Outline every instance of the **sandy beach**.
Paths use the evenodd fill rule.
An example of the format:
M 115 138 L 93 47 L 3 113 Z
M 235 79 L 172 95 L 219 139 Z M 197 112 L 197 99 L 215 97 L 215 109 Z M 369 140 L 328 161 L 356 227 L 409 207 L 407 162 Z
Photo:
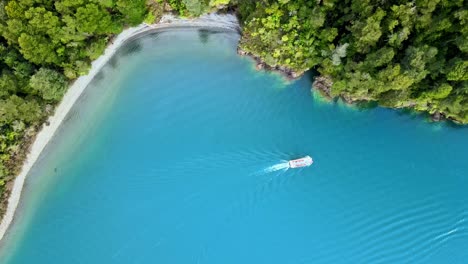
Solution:
M 31 169 L 67 115 L 88 85 L 100 70 L 126 41 L 141 34 L 163 29 L 186 27 L 196 27 L 217 28 L 236 31 L 240 31 L 239 25 L 237 19 L 234 15 L 230 15 L 208 14 L 196 19 L 185 19 L 177 18 L 171 15 L 165 15 L 158 24 L 142 24 L 136 27 L 129 28 L 120 33 L 114 40 L 112 44 L 107 47 L 103 55 L 93 62 L 88 75 L 82 76 L 75 81 L 70 87 L 60 103 L 57 107 L 53 116 L 49 117 L 49 125 L 43 127 L 37 136 L 23 165 L 20 173 L 15 179 L 11 193 L 8 202 L 8 207 L 0 225 L 0 240 L 4 237 L 15 216 L 16 209 L 20 201 L 21 195 L 25 181 Z

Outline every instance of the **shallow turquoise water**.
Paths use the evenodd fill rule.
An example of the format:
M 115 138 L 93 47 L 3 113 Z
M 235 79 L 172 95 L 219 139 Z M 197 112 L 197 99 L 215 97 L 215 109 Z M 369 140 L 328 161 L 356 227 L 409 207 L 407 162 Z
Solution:
M 101 263 L 359 263 L 466 263 L 468 253 L 468 130 L 448 124 L 430 124 L 417 115 L 378 108 L 365 110 L 324 102 L 310 92 L 311 76 L 289 83 L 274 74 L 255 72 L 251 60 L 237 56 L 235 51 L 238 35 L 231 33 L 210 33 L 193 30 L 177 30 L 142 37 L 124 47 L 91 85 L 30 175 L 17 220 L 2 246 L 0 262 L 8 264 Z M 313 155 L 315 165 L 304 169 L 271 171 L 271 167 L 287 159 Z

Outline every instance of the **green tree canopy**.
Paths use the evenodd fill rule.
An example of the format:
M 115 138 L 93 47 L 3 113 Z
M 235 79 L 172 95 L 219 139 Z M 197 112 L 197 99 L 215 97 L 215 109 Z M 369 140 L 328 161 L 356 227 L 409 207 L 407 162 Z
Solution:
M 57 101 L 62 97 L 66 90 L 68 84 L 66 80 L 63 75 L 59 73 L 54 70 L 45 68 L 41 68 L 31 77 L 30 84 L 31 88 L 39 94 L 43 99 L 53 101 Z

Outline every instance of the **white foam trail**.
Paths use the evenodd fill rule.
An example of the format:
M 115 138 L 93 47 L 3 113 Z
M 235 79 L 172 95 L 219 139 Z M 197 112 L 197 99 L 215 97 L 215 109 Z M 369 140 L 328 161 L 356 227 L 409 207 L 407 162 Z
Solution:
M 287 170 L 289 167 L 289 163 L 287 162 L 281 162 L 283 163 L 276 164 L 265 169 L 264 170 L 265 173 L 275 172 L 276 171 L 283 170 Z
M 434 238 L 433 240 L 438 240 L 442 238 L 447 238 L 452 234 L 457 232 L 458 230 L 458 228 L 456 228 L 454 229 L 439 235 Z

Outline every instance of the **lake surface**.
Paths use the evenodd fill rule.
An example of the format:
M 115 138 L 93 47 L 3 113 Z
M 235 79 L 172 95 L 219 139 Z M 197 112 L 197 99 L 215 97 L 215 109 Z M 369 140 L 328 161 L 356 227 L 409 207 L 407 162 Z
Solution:
M 432 124 L 419 115 L 379 108 L 362 109 L 324 101 L 310 91 L 312 76 L 289 83 L 274 73 L 256 72 L 250 59 L 236 55 L 237 33 L 180 29 L 143 36 L 127 44 L 92 83 L 33 170 L 28 180 L 17 219 L 1 247 L 0 262 L 5 264 L 184 263 L 232 264 L 247 263 L 466 263 L 468 256 L 468 129 L 444 123 Z M 283 161 L 311 154 L 315 161 L 311 168 L 276 170 Z

